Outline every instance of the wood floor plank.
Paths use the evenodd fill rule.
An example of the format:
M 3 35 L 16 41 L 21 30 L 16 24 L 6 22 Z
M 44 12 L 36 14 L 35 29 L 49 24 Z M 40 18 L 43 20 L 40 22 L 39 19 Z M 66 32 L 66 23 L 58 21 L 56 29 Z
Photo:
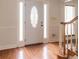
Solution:
M 27 46 L 25 47 L 12 49 L 0 51 L 0 59 L 58 59 L 57 55 L 59 50 L 57 49 L 59 49 L 58 44 L 52 43 L 48 43 L 50 44 L 42 44 L 30 46 Z

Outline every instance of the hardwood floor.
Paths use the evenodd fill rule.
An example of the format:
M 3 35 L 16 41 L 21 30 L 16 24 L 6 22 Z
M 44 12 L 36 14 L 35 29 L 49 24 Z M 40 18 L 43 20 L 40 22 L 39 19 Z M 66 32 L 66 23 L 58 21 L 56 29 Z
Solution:
M 12 49 L 0 51 L 0 59 L 58 59 L 58 56 L 57 58 L 59 47 L 58 49 L 58 44 L 54 43 L 50 43 L 48 44 L 42 44 L 30 46 L 27 46 L 25 47 Z

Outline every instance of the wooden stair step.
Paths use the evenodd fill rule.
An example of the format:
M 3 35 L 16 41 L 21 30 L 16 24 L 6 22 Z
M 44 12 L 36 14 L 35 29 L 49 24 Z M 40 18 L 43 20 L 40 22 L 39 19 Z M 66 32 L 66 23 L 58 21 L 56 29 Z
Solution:
M 66 56 L 58 55 L 58 59 L 68 59 Z
M 71 56 L 77 55 L 79 54 L 75 52 L 68 49 L 70 57 Z

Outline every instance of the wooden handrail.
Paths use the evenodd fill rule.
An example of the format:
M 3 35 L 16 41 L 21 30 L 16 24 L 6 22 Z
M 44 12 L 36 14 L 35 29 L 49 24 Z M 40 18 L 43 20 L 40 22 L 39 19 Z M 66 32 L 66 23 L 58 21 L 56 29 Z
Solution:
M 75 17 L 75 18 L 68 22 L 61 22 L 61 24 L 69 24 L 74 22 L 74 21 L 78 20 L 78 16 Z
M 74 17 L 71 21 L 67 22 L 61 22 L 61 23 L 64 27 L 63 31 L 64 30 L 63 34 L 64 32 L 64 53 L 63 51 L 64 57 L 67 53 L 67 58 L 69 56 L 68 45 L 67 48 L 67 52 L 66 52 L 66 48 L 65 43 L 66 45 L 66 39 L 65 30 L 65 26 L 69 24 L 73 25 L 71 24 L 75 22 L 74 21 L 78 20 L 78 16 Z M 73 33 L 72 35 L 72 29 L 71 30 L 71 36 L 70 34 L 71 38 L 71 50 L 69 51 L 73 51 L 72 48 L 72 37 Z M 76 36 L 76 49 L 78 45 L 77 46 L 78 42 L 77 44 L 78 41 Z M 67 39 L 69 35 L 67 33 Z M 72 28 L 72 26 L 70 27 Z M 68 40 L 67 43 L 68 44 Z M 67 31 L 68 31 L 68 30 L 67 29 Z

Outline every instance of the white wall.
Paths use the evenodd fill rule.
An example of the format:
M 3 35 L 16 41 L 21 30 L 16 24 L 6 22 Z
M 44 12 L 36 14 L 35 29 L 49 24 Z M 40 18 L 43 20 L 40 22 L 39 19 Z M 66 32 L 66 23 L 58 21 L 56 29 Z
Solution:
M 60 22 L 63 21 L 64 17 L 62 16 L 64 16 L 63 11 L 64 13 L 64 8 L 63 8 L 64 6 L 64 2 L 59 0 L 49 0 L 49 42 L 58 42 L 59 40 L 59 36 L 60 26 Z M 53 36 L 54 35 L 56 36 Z
M 49 35 L 48 33 L 49 37 L 49 42 L 58 42 L 60 38 L 60 35 L 61 33 L 62 32 L 60 27 L 60 25 L 61 27 L 60 22 L 64 21 L 64 15 L 65 17 L 64 13 L 65 9 L 64 11 L 64 6 L 66 5 L 64 2 L 64 0 L 49 0 Z M 73 0 L 73 2 L 69 3 L 67 3 L 67 4 L 72 5 L 76 6 L 75 7 L 76 12 L 75 10 L 76 13 L 76 17 L 78 14 L 78 0 Z M 55 34 L 55 36 L 51 36 L 54 34 Z M 76 26 L 76 28 L 77 28 L 77 27 Z M 62 28 L 62 30 L 63 30 L 63 29 Z M 76 31 L 77 31 L 77 30 L 76 29 Z M 63 37 L 62 36 L 62 38 L 63 38 Z M 61 32 L 60 32 L 60 31 L 61 31 Z
M 17 47 L 17 19 L 18 21 L 17 16 L 17 0 L 0 0 L 0 50 L 3 49 L 10 48 Z

